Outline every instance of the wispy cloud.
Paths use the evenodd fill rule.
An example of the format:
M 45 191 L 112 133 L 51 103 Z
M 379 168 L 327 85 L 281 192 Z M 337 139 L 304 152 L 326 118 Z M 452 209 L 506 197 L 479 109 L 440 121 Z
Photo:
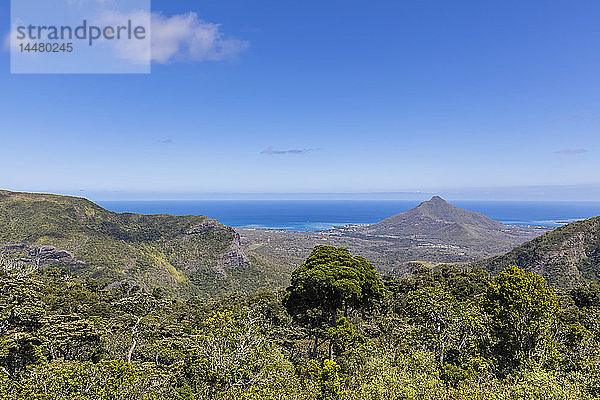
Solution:
M 268 147 L 268 148 L 262 151 L 261 154 L 272 155 L 283 155 L 296 154 L 294 155 L 306 154 L 312 151 L 312 149 L 299 149 L 281 150 L 277 150 L 270 147 Z
M 151 47 L 145 46 L 143 41 L 117 41 L 113 42 L 120 57 L 135 62 L 146 62 L 149 58 L 153 63 L 168 64 L 175 62 L 193 62 L 220 61 L 232 58 L 248 48 L 249 42 L 227 37 L 222 31 L 220 25 L 202 20 L 195 12 L 170 16 L 155 12 L 151 14 L 141 10 L 133 15 L 129 15 L 112 12 L 105 12 L 102 17 L 106 23 L 125 22 L 130 19 L 151 21 Z
M 564 149 L 562 150 L 557 151 L 554 153 L 565 155 L 573 155 L 585 153 L 588 151 L 585 149 Z
M 112 10 L 105 10 L 89 19 L 97 25 L 126 25 L 128 20 L 145 21 L 143 25 L 151 25 L 151 46 L 145 41 L 134 41 L 118 40 L 102 43 L 108 46 L 113 46 L 118 57 L 134 63 L 144 63 L 150 60 L 154 63 L 163 64 L 169 64 L 175 62 L 195 62 L 218 61 L 234 58 L 249 47 L 249 42 L 226 36 L 222 31 L 221 25 L 201 20 L 196 12 L 169 16 L 155 12 L 151 13 L 141 10 L 127 14 Z M 5 51 L 11 51 L 11 35 L 16 35 L 16 31 L 12 31 L 3 38 L 2 46 Z
M 193 61 L 197 62 L 208 61 L 219 61 L 234 57 L 248 47 L 248 42 L 232 38 L 226 38 L 219 25 L 201 20 L 195 12 L 190 13 L 168 17 L 157 13 L 152 13 L 152 61 L 159 63 L 168 63 L 174 61 Z
M 163 138 L 165 139 L 160 139 L 156 140 L 157 143 L 164 144 L 172 144 L 175 142 L 170 138 Z

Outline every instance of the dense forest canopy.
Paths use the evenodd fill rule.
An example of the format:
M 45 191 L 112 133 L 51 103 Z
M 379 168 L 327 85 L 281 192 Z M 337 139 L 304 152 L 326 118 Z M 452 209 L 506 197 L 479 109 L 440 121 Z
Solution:
M 99 280 L 74 278 L 65 268 L 47 267 L 34 272 L 4 269 L 0 281 L 0 397 L 20 399 L 463 399 L 591 399 L 600 397 L 600 286 L 588 282 L 570 291 L 556 292 L 539 276 L 511 265 L 495 277 L 480 269 L 462 270 L 452 266 L 416 267 L 411 278 L 380 277 L 368 260 L 351 255 L 346 249 L 320 245 L 295 272 L 288 290 L 247 295 L 233 295 L 212 299 L 170 297 L 158 288 L 150 291 L 125 285 L 108 290 Z

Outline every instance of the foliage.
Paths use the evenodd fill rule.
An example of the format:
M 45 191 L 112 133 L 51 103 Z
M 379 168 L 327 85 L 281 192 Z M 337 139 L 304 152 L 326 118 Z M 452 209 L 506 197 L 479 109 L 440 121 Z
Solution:
M 251 295 L 233 294 L 211 299 L 195 297 L 184 300 L 161 290 L 146 290 L 126 284 L 108 287 L 95 279 L 77 279 L 65 268 L 42 268 L 24 275 L 11 271 L 0 275 L 0 398 L 52 400 L 57 399 L 106 400 L 152 399 L 185 400 L 281 400 L 498 399 L 600 399 L 600 307 L 595 284 L 587 283 L 571 291 L 555 293 L 541 277 L 512 266 L 493 279 L 482 271 L 443 266 L 432 268 L 417 266 L 412 276 L 399 279 L 387 277 L 382 281 L 368 262 L 344 249 L 320 246 L 296 272 L 290 288 L 284 292 L 262 292 Z
M 384 295 L 384 286 L 380 276 L 371 264 L 362 257 L 353 257 L 347 249 L 328 246 L 317 246 L 309 256 L 304 264 L 293 273 L 291 285 L 287 290 L 287 296 L 285 300 L 285 306 L 294 319 L 310 330 L 314 337 L 314 345 L 311 355 L 315 356 L 319 337 L 326 337 L 327 328 L 335 327 L 338 320 L 338 313 L 343 311 L 345 318 L 353 311 L 363 311 Z M 329 339 L 329 358 L 332 358 L 333 342 Z
M 492 352 L 502 371 L 507 371 L 521 366 L 527 361 L 543 362 L 548 355 L 551 333 L 551 322 L 558 310 L 558 301 L 556 296 L 541 276 L 525 272 L 517 267 L 511 265 L 497 277 L 489 286 L 483 301 L 483 308 L 489 317 Z

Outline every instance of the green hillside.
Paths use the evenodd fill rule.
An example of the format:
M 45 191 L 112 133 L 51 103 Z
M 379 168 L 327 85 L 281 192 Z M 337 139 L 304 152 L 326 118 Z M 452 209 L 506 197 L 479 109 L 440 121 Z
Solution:
M 491 258 L 474 264 L 496 273 L 502 270 L 508 265 L 518 265 L 541 275 L 556 287 L 567 288 L 575 286 L 583 280 L 588 279 L 596 281 L 600 280 L 600 217 L 572 223 L 545 234 L 516 248 L 504 255 Z
M 177 295 L 201 295 L 212 296 L 231 291 L 252 291 L 286 286 L 288 274 L 279 272 L 277 267 L 252 255 L 248 259 L 241 249 L 238 235 L 234 230 L 204 216 L 189 216 L 118 214 L 108 211 L 86 199 L 54 195 L 21 193 L 0 191 L 0 263 L 4 269 L 31 270 L 54 267 L 66 268 L 77 277 L 98 279 L 110 287 L 117 285 L 138 286 L 147 289 L 158 287 Z

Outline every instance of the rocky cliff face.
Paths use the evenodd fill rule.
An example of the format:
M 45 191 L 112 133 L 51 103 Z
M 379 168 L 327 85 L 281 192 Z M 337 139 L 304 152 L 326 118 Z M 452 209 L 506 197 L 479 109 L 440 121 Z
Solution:
M 233 269 L 248 266 L 251 264 L 248 258 L 242 250 L 240 236 L 237 232 L 234 232 L 234 238 L 231 243 L 227 251 L 221 254 L 220 261 L 218 265 L 217 272 L 221 273 L 222 275 L 227 276 L 227 271 Z
M 65 250 L 58 250 L 55 246 L 42 245 L 44 246 L 29 245 L 22 243 L 20 244 L 15 244 L 0 246 L 0 254 L 9 254 L 17 252 L 21 254 L 19 261 L 36 263 L 36 265 L 49 265 L 63 263 L 73 263 L 77 262 L 71 253 Z
M 201 234 L 219 229 L 228 229 L 225 225 L 220 224 L 217 220 L 211 219 L 206 219 L 199 224 L 192 227 L 185 233 L 189 235 Z
M 195 235 L 202 234 L 216 230 L 226 230 L 231 234 L 231 238 L 229 247 L 219 255 L 218 263 L 214 266 L 213 271 L 225 277 L 229 276 L 227 270 L 243 267 L 246 267 L 250 265 L 250 261 L 243 251 L 241 244 L 240 235 L 232 228 L 219 223 L 217 220 L 209 219 L 193 227 L 185 233 L 188 235 Z
M 59 250 L 52 246 L 39 246 L 22 244 L 13 244 L 0 246 L 0 270 L 10 273 L 16 273 L 19 275 L 27 275 L 36 271 L 40 268 L 57 265 L 86 265 L 83 261 L 75 259 L 70 252 L 63 250 Z

